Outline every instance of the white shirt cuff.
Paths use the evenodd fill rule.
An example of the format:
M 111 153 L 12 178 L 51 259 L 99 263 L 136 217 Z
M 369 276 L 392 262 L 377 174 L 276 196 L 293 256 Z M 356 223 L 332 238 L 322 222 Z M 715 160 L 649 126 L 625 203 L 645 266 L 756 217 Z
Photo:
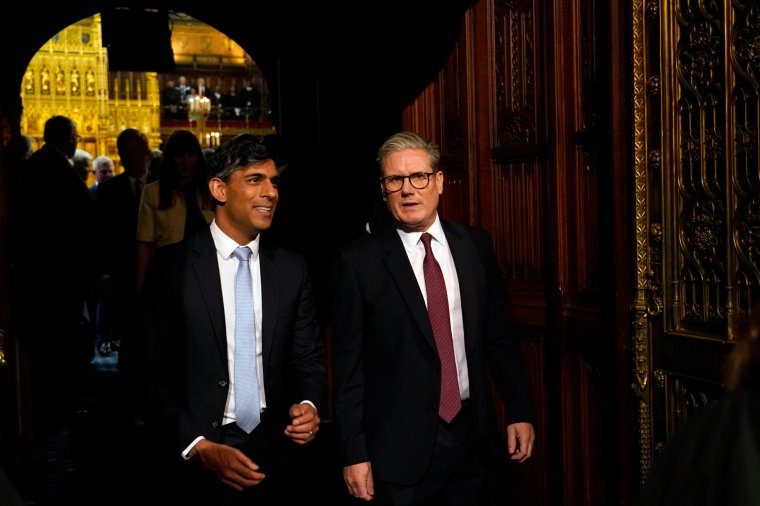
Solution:
M 181 455 L 184 460 L 190 460 L 189 456 L 189 452 L 193 449 L 192 448 L 201 440 L 206 438 L 203 436 L 199 436 L 194 440 L 193 440 L 191 444 L 183 451 Z

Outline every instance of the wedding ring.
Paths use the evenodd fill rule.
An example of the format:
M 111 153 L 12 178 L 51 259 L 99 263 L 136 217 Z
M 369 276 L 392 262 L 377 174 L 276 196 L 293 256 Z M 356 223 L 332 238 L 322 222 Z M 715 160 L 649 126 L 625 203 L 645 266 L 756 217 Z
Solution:
M 309 430 L 309 436 L 313 436 L 313 431 L 311 430 Z

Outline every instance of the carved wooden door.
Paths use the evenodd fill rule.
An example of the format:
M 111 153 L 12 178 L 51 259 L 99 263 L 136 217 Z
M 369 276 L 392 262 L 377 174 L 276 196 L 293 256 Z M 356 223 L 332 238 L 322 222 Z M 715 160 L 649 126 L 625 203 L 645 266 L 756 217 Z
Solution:
M 760 72 L 760 20 L 756 1 L 711 2 L 702 0 L 658 1 L 637 0 L 632 5 L 634 174 L 635 194 L 636 299 L 634 321 L 635 386 L 638 397 L 640 480 L 645 482 L 653 462 L 675 430 L 692 413 L 722 392 L 722 362 L 735 337 L 736 322 L 760 300 L 759 232 L 760 184 L 758 169 L 758 140 Z

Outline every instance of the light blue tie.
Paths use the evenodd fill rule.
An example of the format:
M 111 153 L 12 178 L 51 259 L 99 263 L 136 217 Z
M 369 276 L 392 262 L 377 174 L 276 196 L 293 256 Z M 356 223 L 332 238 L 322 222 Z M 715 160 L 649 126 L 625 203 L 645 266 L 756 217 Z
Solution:
M 235 288 L 235 346 L 234 363 L 235 415 L 237 424 L 248 434 L 260 423 L 260 406 L 256 354 L 256 340 L 254 322 L 253 290 L 249 262 L 249 258 L 253 251 L 248 247 L 238 247 L 233 254 L 239 261 L 236 275 Z

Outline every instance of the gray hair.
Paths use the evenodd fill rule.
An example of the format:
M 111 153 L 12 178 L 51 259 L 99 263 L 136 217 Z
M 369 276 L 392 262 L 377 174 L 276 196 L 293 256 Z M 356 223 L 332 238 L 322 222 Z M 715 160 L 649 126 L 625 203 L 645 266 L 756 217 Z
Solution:
M 84 163 L 86 160 L 88 167 L 93 160 L 93 156 L 88 152 L 84 150 L 80 149 L 76 149 L 75 153 L 72 158 L 72 161 L 76 163 Z
M 395 134 L 385 141 L 378 151 L 377 156 L 377 160 L 380 166 L 382 176 L 384 173 L 384 168 L 385 160 L 392 154 L 396 152 L 409 149 L 413 149 L 425 151 L 428 156 L 430 167 L 434 173 L 439 171 L 440 151 L 438 146 L 430 141 L 413 132 L 405 131 Z
M 96 172 L 101 165 L 109 165 L 113 167 L 115 165 L 113 160 L 109 157 L 105 155 L 100 155 L 93 160 L 93 168 Z

